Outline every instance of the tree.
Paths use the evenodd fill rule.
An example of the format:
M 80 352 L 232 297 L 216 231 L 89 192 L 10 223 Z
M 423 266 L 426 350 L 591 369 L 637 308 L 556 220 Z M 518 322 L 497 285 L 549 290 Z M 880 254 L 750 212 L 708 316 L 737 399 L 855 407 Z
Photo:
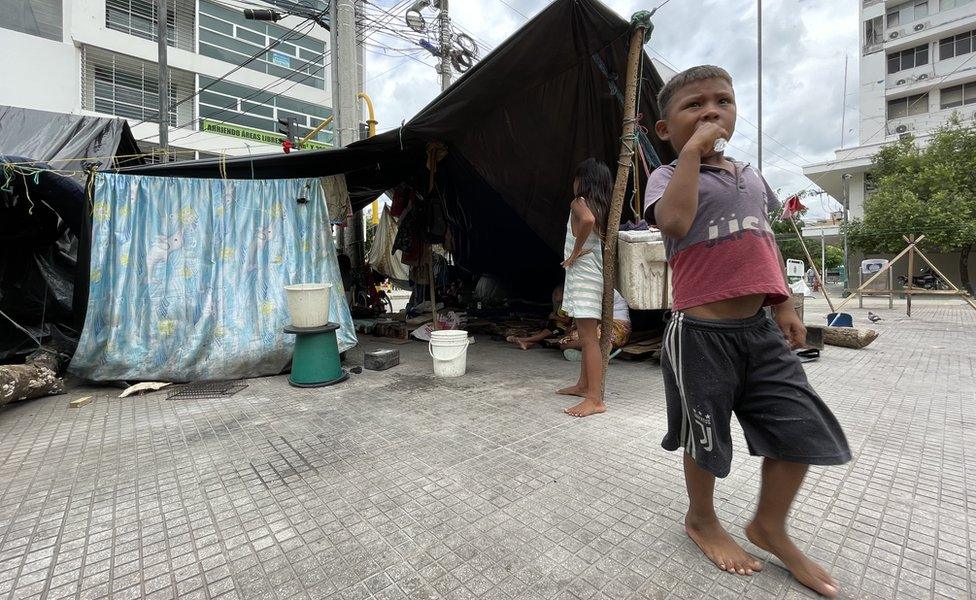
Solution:
M 868 252 L 889 253 L 900 252 L 906 245 L 902 235 L 926 235 L 920 247 L 939 252 L 958 252 L 960 278 L 963 286 L 972 293 L 973 288 L 969 278 L 968 259 L 976 243 L 976 123 L 965 123 L 955 114 L 947 124 L 935 132 L 927 145 L 921 147 L 912 136 L 882 148 L 874 158 L 873 176 L 877 190 L 865 200 L 863 220 L 854 220 L 845 227 L 850 245 Z
M 779 248 L 784 260 L 789 259 L 801 260 L 808 269 L 809 265 L 800 242 L 791 224 L 781 219 L 782 209 L 771 215 L 771 224 Z M 825 270 L 821 258 L 821 243 L 814 238 L 803 238 L 803 242 L 814 261 L 821 276 L 825 277 Z M 843 250 L 837 246 L 827 245 L 825 249 L 827 269 L 834 269 L 843 264 Z M 802 221 L 797 218 L 796 225 L 802 235 L 804 225 Z M 801 199 L 808 194 L 800 192 Z

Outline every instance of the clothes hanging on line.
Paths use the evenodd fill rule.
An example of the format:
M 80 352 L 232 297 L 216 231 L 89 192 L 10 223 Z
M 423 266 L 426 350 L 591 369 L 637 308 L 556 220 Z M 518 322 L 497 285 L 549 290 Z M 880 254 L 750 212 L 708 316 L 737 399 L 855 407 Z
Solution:
M 328 213 L 331 224 L 344 226 L 347 220 L 353 216 L 351 201 L 344 174 L 319 178 L 325 196 Z
M 388 206 L 384 206 L 380 219 L 377 225 L 372 245 L 367 260 L 371 267 L 381 274 L 394 280 L 404 281 L 409 279 L 409 270 L 402 260 L 403 253 L 393 247 L 398 231 L 398 226 Z

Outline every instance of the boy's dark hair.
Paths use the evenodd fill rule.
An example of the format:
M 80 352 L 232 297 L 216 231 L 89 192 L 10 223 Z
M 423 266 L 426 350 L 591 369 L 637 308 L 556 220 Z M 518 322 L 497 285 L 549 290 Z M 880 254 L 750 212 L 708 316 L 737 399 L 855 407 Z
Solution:
M 602 240 L 606 230 L 611 194 L 613 184 L 610 170 L 606 164 L 594 158 L 588 158 L 580 163 L 575 170 L 574 179 L 578 184 L 578 196 L 585 198 L 588 207 L 595 217 L 595 229 Z
M 658 104 L 662 119 L 666 119 L 668 115 L 669 105 L 675 94 L 682 88 L 691 83 L 708 79 L 721 79 L 727 81 L 731 87 L 733 82 L 729 73 L 721 67 L 710 65 L 700 65 L 688 69 L 677 74 L 663 86 L 658 95 Z

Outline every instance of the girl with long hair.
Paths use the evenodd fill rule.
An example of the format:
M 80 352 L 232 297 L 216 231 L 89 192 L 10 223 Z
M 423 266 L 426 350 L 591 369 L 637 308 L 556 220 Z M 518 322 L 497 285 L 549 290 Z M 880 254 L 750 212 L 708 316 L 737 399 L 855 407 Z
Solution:
M 563 310 L 576 321 L 582 353 L 580 378 L 575 386 L 559 390 L 559 394 L 582 397 L 582 402 L 564 410 L 571 416 L 582 417 L 605 412 L 602 394 L 602 359 L 599 344 L 599 327 L 601 318 L 604 277 L 603 268 L 602 238 L 605 232 L 612 188 L 611 174 L 608 166 L 592 157 L 581 162 L 576 169 L 573 182 L 573 199 L 571 203 L 562 266 L 566 269 Z

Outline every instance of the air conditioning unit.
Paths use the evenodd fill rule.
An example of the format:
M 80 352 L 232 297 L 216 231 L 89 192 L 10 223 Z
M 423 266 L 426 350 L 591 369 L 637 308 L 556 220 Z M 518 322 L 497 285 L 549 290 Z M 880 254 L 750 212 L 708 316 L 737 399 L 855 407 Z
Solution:
M 907 133 L 909 129 L 908 125 L 904 124 L 897 126 L 895 130 L 897 134 L 902 134 Z
M 900 36 L 901 32 L 902 31 L 893 31 L 889 33 L 888 37 L 892 40 L 896 39 Z
M 921 31 L 930 27 L 931 23 L 932 22 L 926 22 L 922 23 L 919 23 L 915 25 L 914 25 L 913 29 L 916 33 L 917 32 Z
M 906 139 L 912 136 L 908 133 L 903 133 L 899 135 L 899 139 L 902 140 Z
M 907 83 L 906 79 L 899 79 L 898 81 L 897 79 L 896 85 L 904 85 Z
M 929 75 L 925 73 L 924 73 L 917 76 L 917 80 L 921 81 L 926 80 L 929 78 Z

